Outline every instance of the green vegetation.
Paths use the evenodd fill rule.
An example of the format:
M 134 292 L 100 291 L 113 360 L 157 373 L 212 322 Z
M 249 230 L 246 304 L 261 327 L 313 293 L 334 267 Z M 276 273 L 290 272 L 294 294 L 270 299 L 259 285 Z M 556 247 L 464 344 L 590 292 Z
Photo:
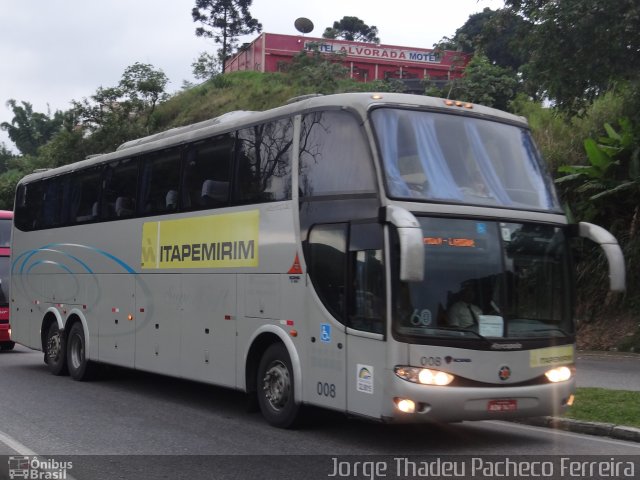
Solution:
M 640 428 L 640 392 L 630 391 L 609 390 L 600 388 L 578 388 L 575 403 L 563 417 L 592 422 L 612 423 L 618 425 L 631 426 Z

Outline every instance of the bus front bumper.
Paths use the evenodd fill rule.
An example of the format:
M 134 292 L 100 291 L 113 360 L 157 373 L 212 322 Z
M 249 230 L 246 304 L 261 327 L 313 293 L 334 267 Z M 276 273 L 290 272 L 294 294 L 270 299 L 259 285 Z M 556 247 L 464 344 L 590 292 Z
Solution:
M 575 379 L 551 384 L 520 386 L 470 387 L 429 386 L 412 383 L 395 377 L 390 390 L 386 396 L 382 414 L 386 421 L 397 422 L 431 422 L 436 421 L 449 422 L 469 420 L 510 419 L 536 416 L 559 415 L 567 409 L 575 392 Z M 402 400 L 407 400 L 415 406 L 414 411 L 403 412 L 400 407 Z

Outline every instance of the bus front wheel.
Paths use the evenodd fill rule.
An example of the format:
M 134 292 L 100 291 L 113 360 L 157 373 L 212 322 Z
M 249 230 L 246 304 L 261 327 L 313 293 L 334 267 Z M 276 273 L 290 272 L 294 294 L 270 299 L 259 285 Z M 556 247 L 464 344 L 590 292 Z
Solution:
M 57 323 L 53 322 L 47 331 L 44 348 L 45 348 L 45 361 L 51 373 L 55 375 L 64 375 L 67 373 L 66 354 L 66 341 L 63 333 L 58 327 Z
M 89 380 L 92 376 L 94 365 L 86 358 L 86 345 L 84 329 L 81 323 L 77 322 L 72 326 L 68 336 L 67 345 L 67 364 L 70 376 L 75 380 L 82 381 Z
M 299 416 L 300 405 L 296 403 L 294 395 L 295 389 L 293 373 L 290 357 L 285 346 L 281 343 L 275 343 L 268 347 L 261 359 L 258 370 L 257 385 L 257 393 L 260 410 L 269 424 L 281 428 L 290 428 L 294 426 Z

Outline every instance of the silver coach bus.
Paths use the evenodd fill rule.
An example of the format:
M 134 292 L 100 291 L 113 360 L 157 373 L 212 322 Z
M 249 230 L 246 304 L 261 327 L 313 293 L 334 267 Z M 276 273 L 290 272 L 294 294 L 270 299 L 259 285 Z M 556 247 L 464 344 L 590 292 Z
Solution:
M 569 225 L 523 118 L 478 105 L 413 95 L 364 93 L 309 97 L 266 112 L 238 112 L 122 144 L 115 152 L 25 177 L 17 185 L 12 253 L 11 316 L 15 341 L 43 352 L 48 368 L 56 375 L 68 373 L 76 380 L 89 379 L 97 363 L 118 365 L 247 391 L 272 426 L 292 426 L 305 403 L 383 421 L 448 421 L 509 418 L 560 413 L 572 402 L 574 389 L 575 329 L 572 315 L 573 279 L 569 240 L 580 235 L 601 244 L 607 257 L 612 290 L 624 290 L 624 263 L 618 243 L 607 231 L 590 224 Z

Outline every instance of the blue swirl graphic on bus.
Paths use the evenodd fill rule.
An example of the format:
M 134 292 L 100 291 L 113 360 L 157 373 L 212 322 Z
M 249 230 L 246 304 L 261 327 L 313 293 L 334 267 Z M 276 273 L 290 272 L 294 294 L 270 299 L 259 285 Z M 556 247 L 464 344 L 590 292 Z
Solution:
M 30 273 L 33 268 L 39 265 L 52 265 L 57 266 L 69 273 L 73 273 L 74 269 L 69 265 L 64 264 L 58 261 L 54 261 L 46 259 L 33 259 L 44 253 L 48 253 L 60 255 L 71 260 L 77 264 L 87 273 L 94 274 L 93 270 L 87 263 L 76 256 L 63 250 L 65 248 L 77 248 L 86 250 L 91 253 L 95 253 L 112 261 L 124 269 L 128 274 L 136 274 L 136 272 L 132 267 L 122 260 L 110 253 L 98 248 L 85 245 L 68 243 L 53 243 L 23 253 L 13 260 L 11 270 L 12 274 L 19 274 Z

